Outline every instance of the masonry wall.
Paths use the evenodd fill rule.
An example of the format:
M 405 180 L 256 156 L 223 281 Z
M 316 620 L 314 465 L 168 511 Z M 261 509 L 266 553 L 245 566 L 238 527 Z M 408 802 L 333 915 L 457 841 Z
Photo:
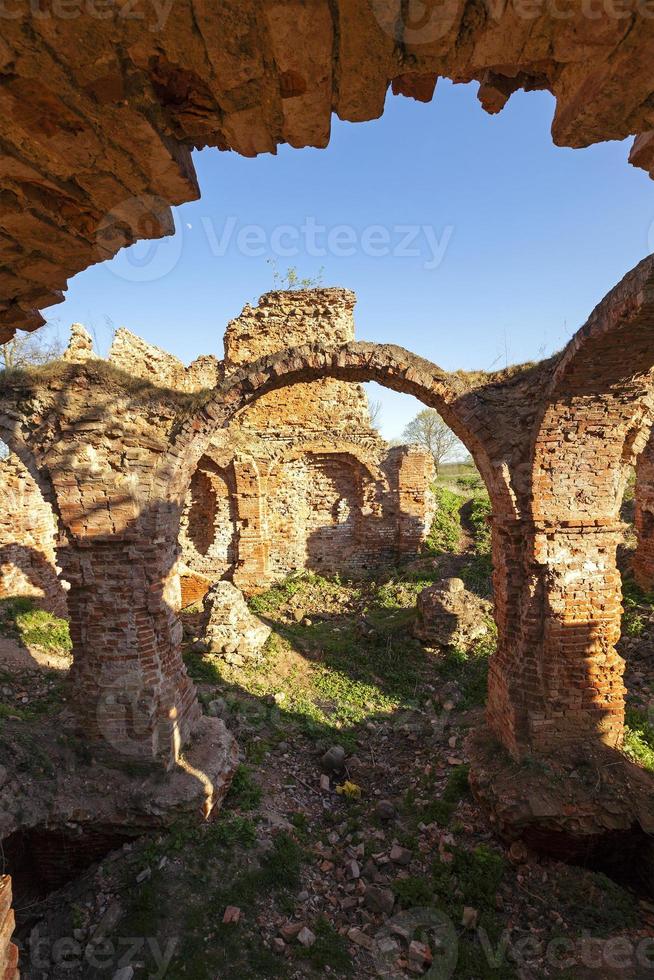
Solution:
M 417 553 L 431 523 L 433 502 L 429 487 L 434 475 L 430 456 L 417 449 L 390 450 L 372 424 L 365 390 L 358 384 L 327 378 L 266 393 L 236 417 L 229 429 L 215 440 L 215 460 L 223 462 L 231 456 L 250 472 L 241 494 L 230 463 L 222 467 L 205 455 L 189 488 L 181 535 L 183 600 L 195 601 L 204 581 L 230 577 L 248 592 L 280 579 L 294 571 L 308 569 L 324 574 L 360 574 Z M 225 376 L 244 364 L 293 346 L 346 344 L 354 339 L 354 294 L 348 290 L 331 288 L 268 293 L 229 323 L 225 336 Z M 197 540 L 192 528 L 202 528 L 199 538 L 213 530 L 213 541 Z
M 635 504 L 635 526 L 637 538 L 637 545 L 633 561 L 633 570 L 636 581 L 645 591 L 654 590 L 654 445 L 651 438 L 638 460 L 636 471 Z
M 18 980 L 19 976 L 18 965 L 18 949 L 11 941 L 15 923 L 14 914 L 12 908 L 12 898 L 11 879 L 7 876 L 0 876 L 0 980 Z
M 64 588 L 58 574 L 55 546 L 56 536 L 56 523 L 51 507 L 44 499 L 38 486 L 18 457 L 11 455 L 0 462 L 0 599 L 15 597 L 34 598 L 40 607 L 59 616 L 66 616 L 66 601 Z
M 361 385 L 328 377 L 266 393 L 235 416 L 229 427 L 216 432 L 211 447 L 200 460 L 187 492 L 179 539 L 182 607 L 201 599 L 211 583 L 227 577 L 246 591 L 264 587 L 294 571 L 309 569 L 326 574 L 360 574 L 416 554 L 428 532 L 433 515 L 433 497 L 429 488 L 435 474 L 430 456 L 415 447 L 390 450 L 372 424 L 366 393 Z M 346 289 L 323 288 L 265 293 L 256 307 L 246 306 L 240 316 L 229 322 L 224 339 L 225 357 L 202 356 L 186 368 L 181 361 L 122 328 L 117 332 L 109 356 L 110 363 L 124 373 L 172 392 L 197 393 L 214 387 L 246 364 L 285 349 L 313 344 L 322 347 L 347 344 L 353 340 L 355 295 Z M 80 364 L 97 359 L 89 333 L 76 323 L 64 360 Z

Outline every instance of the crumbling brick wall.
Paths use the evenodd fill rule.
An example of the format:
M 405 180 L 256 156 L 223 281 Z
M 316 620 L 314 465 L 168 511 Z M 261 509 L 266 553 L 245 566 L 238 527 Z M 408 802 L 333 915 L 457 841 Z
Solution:
M 227 574 L 247 591 L 306 568 L 325 574 L 359 574 L 417 553 L 429 529 L 434 508 L 430 487 L 435 472 L 430 456 L 417 448 L 391 451 L 373 427 L 363 386 L 327 377 L 264 395 L 236 417 L 215 447 L 218 457 L 231 453 L 251 460 L 252 477 L 247 487 L 247 514 L 243 514 L 243 500 L 230 476 L 230 464 L 223 473 L 223 480 L 233 483 L 233 508 L 218 515 L 220 494 L 209 483 L 195 478 L 189 492 L 182 530 L 182 563 L 190 576 L 205 575 L 215 580 Z M 256 307 L 246 306 L 240 316 L 230 321 L 225 336 L 224 372 L 227 377 L 243 364 L 303 343 L 345 344 L 354 340 L 354 294 L 346 289 L 324 288 L 266 293 Z M 208 522 L 215 530 L 214 541 L 199 549 L 186 528 Z M 231 549 L 225 546 L 230 531 L 234 536 Z
M 358 574 L 417 553 L 428 532 L 433 514 L 433 498 L 429 488 L 435 474 L 430 456 L 416 447 L 391 451 L 372 424 L 366 395 L 362 385 L 332 378 L 321 378 L 266 394 L 236 416 L 226 431 L 216 434 L 212 448 L 201 458 L 188 490 L 180 534 L 183 605 L 198 600 L 211 582 L 227 577 L 249 592 L 305 567 L 326 574 Z M 332 347 L 353 341 L 355 294 L 339 287 L 269 292 L 229 323 L 224 337 L 225 358 L 202 357 L 186 369 L 180 361 L 123 329 L 118 331 L 108 359 L 129 374 L 178 391 L 197 392 L 235 373 L 241 365 L 292 347 L 313 342 Z
M 437 410 L 470 450 L 488 488 L 493 510 L 493 554 L 498 646 L 489 666 L 488 721 L 495 735 L 514 757 L 577 746 L 620 746 L 624 715 L 623 663 L 614 649 L 620 626 L 620 586 L 615 551 L 622 531 L 619 514 L 626 473 L 645 447 L 651 428 L 651 369 L 654 362 L 654 260 L 650 257 L 629 273 L 599 305 L 562 353 L 546 361 L 489 376 L 451 374 L 397 346 L 354 342 L 327 349 L 316 343 L 263 358 L 227 376 L 206 398 L 145 383 L 102 361 L 86 361 L 52 370 L 5 374 L 0 381 L 0 438 L 27 453 L 52 488 L 62 531 L 74 657 L 71 702 L 89 739 L 141 757 L 161 756 L 170 766 L 199 720 L 199 707 L 181 657 L 181 628 L 175 611 L 179 526 L 185 495 L 202 456 L 214 453 L 220 436 L 233 437 L 232 425 L 261 398 L 281 388 L 328 378 L 343 382 L 375 382 L 414 396 Z M 269 475 L 250 454 L 238 451 L 232 454 L 239 513 L 239 553 L 263 570 L 266 555 L 263 495 Z M 351 444 L 350 453 L 363 463 L 365 447 Z
M 650 439 L 638 460 L 636 471 L 635 504 L 635 526 L 637 538 L 637 545 L 633 560 L 633 570 L 636 581 L 645 591 L 654 591 L 654 440 Z
M 26 468 L 16 455 L 11 455 L 0 461 L 0 598 L 33 597 L 40 607 L 59 616 L 65 616 L 66 604 L 64 584 L 59 577 L 55 548 L 56 536 L 56 521 L 51 507 L 44 499 L 38 486 Z
M 14 915 L 12 907 L 12 893 L 10 876 L 0 876 L 0 980 L 18 980 L 19 976 L 18 965 L 18 949 L 11 941 L 15 923 Z

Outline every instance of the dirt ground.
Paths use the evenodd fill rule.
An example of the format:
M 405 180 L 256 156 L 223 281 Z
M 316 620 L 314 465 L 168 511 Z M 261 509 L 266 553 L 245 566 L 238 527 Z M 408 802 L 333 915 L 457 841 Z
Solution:
M 242 762 L 224 807 L 211 823 L 185 818 L 167 830 L 126 843 L 52 893 L 36 887 L 16 898 L 23 976 L 31 980 L 151 977 L 240 980 L 249 978 L 378 977 L 481 978 L 621 978 L 627 980 L 654 977 L 654 904 L 596 871 L 542 858 L 518 844 L 506 849 L 494 836 L 468 789 L 465 737 L 482 719 L 488 656 L 494 646 L 492 629 L 470 652 L 425 649 L 412 635 L 416 594 L 426 585 L 472 563 L 476 581 L 481 581 L 473 537 L 467 531 L 453 554 L 434 554 L 382 582 L 348 583 L 301 575 L 253 599 L 251 608 L 274 627 L 260 660 L 239 666 L 197 650 L 199 614 L 185 613 L 186 660 L 207 714 L 223 718 L 240 743 Z M 46 755 L 65 713 L 63 671 L 41 661 L 45 652 L 26 652 L 4 663 L 0 687 L 0 769 L 11 770 L 10 748 L 20 732 L 39 731 L 38 747 Z M 630 586 L 621 647 L 628 664 L 631 738 L 627 750 L 645 766 L 654 762 L 648 718 L 653 676 L 654 605 Z M 30 770 L 36 793 L 50 778 Z M 3 642 L 22 648 L 16 635 Z

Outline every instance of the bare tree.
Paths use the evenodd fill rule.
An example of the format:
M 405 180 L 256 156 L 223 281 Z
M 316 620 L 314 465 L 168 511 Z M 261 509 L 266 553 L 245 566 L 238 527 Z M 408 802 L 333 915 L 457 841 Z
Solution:
M 374 400 L 368 397 L 368 406 L 370 421 L 373 428 L 380 429 L 382 406 L 381 400 L 377 399 Z
M 63 346 L 58 337 L 49 333 L 47 328 L 43 328 L 33 333 L 24 333 L 19 331 L 11 340 L 0 346 L 0 370 L 19 370 L 32 366 L 40 366 L 58 358 L 63 352 Z M 0 460 L 6 459 L 10 453 L 6 444 L 0 439 Z
M 463 449 L 463 444 L 447 425 L 436 411 L 432 409 L 424 409 L 405 427 L 403 435 L 405 440 L 420 445 L 429 451 L 433 457 L 437 474 L 442 464 L 455 453 Z
M 17 332 L 13 339 L 4 344 L 0 345 L 0 370 L 11 370 L 22 369 L 32 366 L 40 366 L 60 357 L 63 352 L 63 346 L 58 337 L 53 335 L 46 327 L 31 333 Z

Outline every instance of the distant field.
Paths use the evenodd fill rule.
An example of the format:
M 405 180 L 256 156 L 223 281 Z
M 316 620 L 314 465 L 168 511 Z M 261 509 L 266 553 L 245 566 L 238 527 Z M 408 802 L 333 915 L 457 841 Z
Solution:
M 478 476 L 478 471 L 473 463 L 459 462 L 445 463 L 441 465 L 437 482 L 438 484 L 448 486 L 456 483 L 456 481 L 462 478 L 468 478 Z

